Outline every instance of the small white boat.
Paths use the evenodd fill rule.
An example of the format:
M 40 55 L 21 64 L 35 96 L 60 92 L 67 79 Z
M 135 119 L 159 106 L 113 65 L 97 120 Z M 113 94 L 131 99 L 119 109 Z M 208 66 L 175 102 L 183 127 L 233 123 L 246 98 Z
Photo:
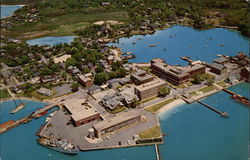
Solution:
M 17 106 L 17 107 L 10 111 L 11 114 L 13 114 L 24 108 L 26 105 L 26 103 L 21 103 L 21 104 Z
M 155 47 L 157 45 L 155 44 L 150 44 L 149 47 Z

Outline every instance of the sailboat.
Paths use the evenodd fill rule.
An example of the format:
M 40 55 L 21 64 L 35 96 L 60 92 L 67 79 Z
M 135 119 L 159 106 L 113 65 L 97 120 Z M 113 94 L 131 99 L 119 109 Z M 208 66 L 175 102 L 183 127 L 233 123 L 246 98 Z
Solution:
M 14 98 L 13 100 L 16 106 L 17 107 L 10 111 L 11 114 L 13 114 L 24 108 L 26 105 L 26 103 L 22 102 L 20 98 L 21 97 L 18 97 L 20 102 L 21 102 L 18 106 L 16 102 Z

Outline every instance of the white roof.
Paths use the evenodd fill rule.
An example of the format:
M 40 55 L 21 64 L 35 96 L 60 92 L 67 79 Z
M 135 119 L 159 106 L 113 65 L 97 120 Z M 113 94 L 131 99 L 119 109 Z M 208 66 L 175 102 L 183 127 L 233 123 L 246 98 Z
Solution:
M 64 102 L 64 106 L 70 111 L 72 115 L 71 116 L 74 121 L 78 121 L 89 117 L 95 115 L 99 113 L 96 110 L 90 106 L 84 105 L 84 100 L 80 99 L 70 99 L 72 100 L 68 100 Z

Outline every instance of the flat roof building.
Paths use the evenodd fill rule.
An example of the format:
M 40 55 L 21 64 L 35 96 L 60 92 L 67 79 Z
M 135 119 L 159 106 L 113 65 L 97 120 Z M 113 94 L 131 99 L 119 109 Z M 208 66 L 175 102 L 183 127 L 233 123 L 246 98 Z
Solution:
M 117 131 L 117 130 L 126 126 L 128 126 L 136 122 L 138 122 L 142 120 L 142 115 L 136 110 L 128 110 L 130 111 L 123 112 L 119 114 L 116 114 L 115 116 L 93 125 L 94 133 L 95 133 L 95 137 L 100 138 L 112 132 Z
M 224 64 L 217 63 L 213 63 L 211 64 L 210 65 L 210 71 L 216 74 L 220 75 L 227 72 L 227 66 L 226 68 Z
M 161 87 L 167 86 L 167 83 L 165 81 L 158 78 L 157 78 L 152 81 L 145 83 L 135 87 L 134 89 L 135 93 L 138 97 L 141 100 L 149 98 L 155 96 L 157 96 Z
M 96 120 L 100 120 L 100 113 L 95 110 L 95 109 L 90 106 L 86 104 L 83 103 L 85 102 L 81 99 L 72 99 L 64 102 L 64 107 L 69 111 L 73 122 L 75 126 L 79 126 Z
M 190 78 L 196 74 L 204 74 L 205 72 L 205 66 L 202 65 L 197 63 L 191 65 L 185 66 L 173 66 L 166 64 L 167 63 L 156 61 L 158 62 L 152 63 L 151 61 L 151 66 L 153 73 L 173 84 L 178 86 L 188 82 L 190 81 Z
M 142 70 L 138 70 L 138 71 L 134 73 L 131 75 L 131 79 L 133 82 L 134 83 L 137 85 L 139 85 L 153 80 L 154 78 L 154 77 L 146 72 L 147 71 Z

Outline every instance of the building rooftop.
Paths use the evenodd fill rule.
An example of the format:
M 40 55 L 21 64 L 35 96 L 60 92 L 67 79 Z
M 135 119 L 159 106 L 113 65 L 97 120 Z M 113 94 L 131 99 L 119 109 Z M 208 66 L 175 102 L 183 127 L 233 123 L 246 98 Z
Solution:
M 81 80 L 84 82 L 91 81 L 91 79 L 90 78 L 83 75 L 80 75 L 79 78 Z
M 161 62 L 157 62 L 159 63 L 153 63 L 152 66 L 154 66 L 158 68 L 162 71 L 164 72 L 180 78 L 183 77 L 188 76 L 190 72 L 192 72 L 193 71 L 204 67 L 203 65 L 196 63 L 191 65 L 183 66 L 174 66 L 166 65 L 168 64 Z
M 69 110 L 72 115 L 71 116 L 74 121 L 78 121 L 97 114 L 99 113 L 93 108 L 84 104 L 84 101 L 81 99 L 70 99 L 72 100 L 68 100 L 64 102 L 64 106 Z
M 93 125 L 93 129 L 94 128 L 99 131 L 101 131 L 107 128 L 111 127 L 115 125 L 123 122 L 130 119 L 138 116 L 141 115 L 137 110 L 129 110 L 124 112 L 123 112 L 119 114 L 116 114 L 115 116 L 98 123 Z
M 59 57 L 57 57 L 53 59 L 54 61 L 54 63 L 60 63 L 65 62 L 69 57 L 70 59 L 71 55 L 70 55 L 67 54 L 63 55 Z
M 225 68 L 227 68 L 223 65 L 218 63 L 212 63 L 210 66 L 219 70 L 221 70 Z
M 153 78 L 153 76 L 149 74 L 147 74 L 147 72 L 143 70 L 138 70 L 138 71 L 132 74 L 131 76 L 134 78 L 139 79 L 137 80 L 142 81 Z
M 165 81 L 158 78 L 155 78 L 154 80 L 140 85 L 135 87 L 137 90 L 143 91 L 148 89 L 153 88 L 160 85 L 167 84 Z
M 212 62 L 219 63 L 223 63 L 227 61 L 228 61 L 228 59 L 224 57 L 221 57 L 216 59 Z

